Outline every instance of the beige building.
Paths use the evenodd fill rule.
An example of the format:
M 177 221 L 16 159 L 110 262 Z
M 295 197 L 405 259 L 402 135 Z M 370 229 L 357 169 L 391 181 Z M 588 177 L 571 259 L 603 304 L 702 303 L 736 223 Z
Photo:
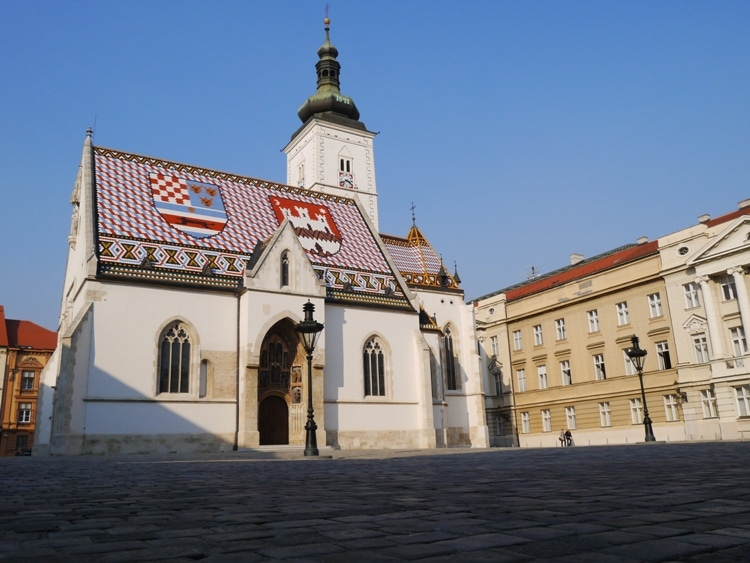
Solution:
M 750 263 L 750 199 L 740 202 L 739 209 L 716 218 L 701 216 L 698 224 L 654 241 L 625 246 L 587 260 L 572 254 L 571 265 L 474 300 L 475 321 L 484 371 L 487 419 L 492 446 L 560 446 L 560 433 L 570 429 L 576 445 L 644 442 L 644 407 L 648 408 L 656 441 L 743 439 L 750 435 L 750 365 L 745 327 L 750 323 L 750 295 L 745 276 Z M 627 354 L 633 334 L 640 338 L 640 347 L 647 351 L 643 373 L 646 404 L 642 401 L 639 378 Z
M 658 440 L 684 440 L 684 429 L 680 398 L 676 389 L 676 372 L 670 356 L 674 343 L 657 242 L 638 242 L 586 260 L 575 254 L 569 266 L 475 300 L 475 319 L 485 358 L 488 424 L 493 445 L 556 446 L 562 430 L 570 430 L 576 445 L 632 443 L 644 440 L 644 409 L 637 372 L 626 354 L 634 334 L 640 336 L 640 346 L 648 351 L 644 373 L 646 401 Z
M 668 301 L 672 317 L 679 384 L 687 440 L 745 439 L 750 436 L 750 364 L 745 327 L 750 326 L 750 301 L 746 276 L 747 269 L 750 265 L 750 199 L 741 201 L 736 211 L 714 218 L 701 216 L 698 224 L 660 239 L 659 244 Z

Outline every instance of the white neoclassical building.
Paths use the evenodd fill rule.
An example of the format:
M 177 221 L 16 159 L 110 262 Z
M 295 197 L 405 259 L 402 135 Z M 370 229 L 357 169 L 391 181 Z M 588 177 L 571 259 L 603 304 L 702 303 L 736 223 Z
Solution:
M 330 42 L 327 19 L 324 44 L 318 49 L 317 90 L 298 110 L 302 125 L 286 147 L 288 185 L 96 146 L 88 134 L 71 200 L 73 209 L 57 351 L 41 387 L 35 453 L 63 454 L 230 450 L 278 444 L 304 444 L 307 413 L 307 362 L 295 326 L 302 320 L 304 304 L 313 303 L 315 320 L 325 325 L 312 359 L 312 393 L 318 444 L 344 448 L 430 448 L 457 445 L 488 446 L 488 438 L 472 317 L 456 274 L 451 275 L 415 223 L 404 238 L 378 233 L 378 205 L 372 133 L 362 123 L 353 100 L 340 92 L 338 52 Z

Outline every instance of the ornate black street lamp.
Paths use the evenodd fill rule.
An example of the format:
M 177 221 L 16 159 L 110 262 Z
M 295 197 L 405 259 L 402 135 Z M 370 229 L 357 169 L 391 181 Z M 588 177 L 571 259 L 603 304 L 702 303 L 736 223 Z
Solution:
M 639 340 L 637 336 L 633 334 L 632 339 L 632 348 L 626 350 L 626 353 L 635 367 L 638 373 L 641 391 L 644 410 L 644 417 L 643 421 L 645 429 L 645 442 L 654 442 L 655 438 L 652 427 L 652 422 L 650 418 L 647 406 L 643 380 L 643 368 L 647 351 L 639 348 Z
M 312 366 L 313 352 L 324 325 L 318 322 L 313 317 L 315 306 L 309 301 L 303 305 L 304 319 L 294 327 L 300 334 L 303 346 L 307 354 L 308 372 L 307 383 L 308 399 L 307 422 L 305 426 L 306 434 L 306 443 L 304 452 L 304 456 L 319 456 L 319 451 L 317 445 L 316 432 L 317 426 L 314 420 L 313 398 L 312 387 Z

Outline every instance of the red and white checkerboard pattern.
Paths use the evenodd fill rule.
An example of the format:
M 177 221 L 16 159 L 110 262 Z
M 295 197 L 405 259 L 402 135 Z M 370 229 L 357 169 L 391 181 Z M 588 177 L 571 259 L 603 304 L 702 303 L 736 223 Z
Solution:
M 150 177 L 153 195 L 162 202 L 184 205 L 191 204 L 186 181 L 174 176 L 168 175 L 161 173 L 152 173 Z
M 99 234 L 118 238 L 135 239 L 164 245 L 211 250 L 241 257 L 250 256 L 258 240 L 266 240 L 280 227 L 269 198 L 275 195 L 290 199 L 323 205 L 328 209 L 342 236 L 341 248 L 336 254 L 325 257 L 309 251 L 308 256 L 313 266 L 332 267 L 345 270 L 394 275 L 367 223 L 352 200 L 328 200 L 311 193 L 280 192 L 259 182 L 225 180 L 212 173 L 203 174 L 200 169 L 177 164 L 175 169 L 165 168 L 160 162 L 148 163 L 141 157 L 97 147 L 95 153 L 97 204 Z M 153 196 L 157 184 L 152 184 L 151 175 L 161 175 L 164 179 L 158 183 L 159 198 L 163 192 L 178 202 L 180 179 L 211 183 L 219 187 L 228 219 L 227 225 L 220 234 L 204 238 L 195 238 L 169 225 L 155 209 Z M 190 198 L 185 189 L 184 197 Z

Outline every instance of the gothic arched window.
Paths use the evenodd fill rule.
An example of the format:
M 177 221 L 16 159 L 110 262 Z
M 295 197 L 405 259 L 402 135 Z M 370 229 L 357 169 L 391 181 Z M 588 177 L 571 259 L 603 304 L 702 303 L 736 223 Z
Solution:
M 366 343 L 363 349 L 364 396 L 386 396 L 385 383 L 385 357 L 382 346 L 376 337 L 372 337 Z
M 159 350 L 158 374 L 159 380 L 158 393 L 190 393 L 191 340 L 188 328 L 182 322 L 175 322 L 164 330 L 160 339 Z
M 289 253 L 286 251 L 281 254 L 280 273 L 280 283 L 281 287 L 285 287 L 289 285 Z
M 446 388 L 449 390 L 455 390 L 459 389 L 458 385 L 459 381 L 457 375 L 457 358 L 455 357 L 453 336 L 450 327 L 447 327 L 444 332 L 443 339 L 443 347 L 445 359 L 444 365 L 445 369 Z

